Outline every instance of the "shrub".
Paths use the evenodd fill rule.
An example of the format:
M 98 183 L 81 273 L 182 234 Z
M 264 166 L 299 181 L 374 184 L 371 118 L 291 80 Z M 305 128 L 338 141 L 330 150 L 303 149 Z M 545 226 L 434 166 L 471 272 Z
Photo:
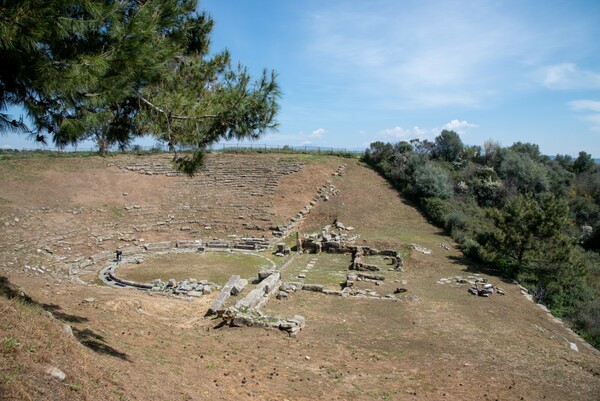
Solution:
M 444 226 L 447 232 L 451 233 L 455 230 L 465 230 L 467 227 L 467 217 L 461 212 L 455 212 L 448 213 L 444 218 Z
M 451 197 L 453 193 L 452 185 L 450 183 L 450 178 L 446 170 L 432 163 L 428 162 L 415 169 L 413 191 L 418 197 L 429 198 L 433 197 L 443 199 L 447 199 Z
M 443 200 L 438 198 L 422 198 L 421 202 L 426 215 L 433 223 L 439 226 L 443 225 L 445 221 L 445 217 L 448 212 L 447 206 Z

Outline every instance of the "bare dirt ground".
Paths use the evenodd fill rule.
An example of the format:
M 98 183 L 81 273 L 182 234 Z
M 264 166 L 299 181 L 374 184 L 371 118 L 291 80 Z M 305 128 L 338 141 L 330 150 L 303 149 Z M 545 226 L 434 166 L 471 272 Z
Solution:
M 186 186 L 187 178 L 127 171 L 120 167 L 141 161 L 117 157 L 109 159 L 38 159 L 0 162 L 0 238 L 0 352 L 0 400 L 88 399 L 93 400 L 319 399 L 448 400 L 600 400 L 600 356 L 521 294 L 518 286 L 491 275 L 464 259 L 453 243 L 375 173 L 352 159 L 293 156 L 299 171 L 269 177 L 277 186 L 261 195 L 245 198 L 252 209 L 242 220 L 232 200 L 243 195 L 235 189 L 239 183 L 217 183 L 207 188 L 207 174 Z M 113 251 L 115 247 L 151 241 L 219 237 L 232 233 L 271 236 L 268 229 L 246 231 L 249 223 L 264 226 L 287 221 L 312 199 L 317 189 L 328 179 L 340 194 L 317 204 L 299 228 L 304 232 L 316 231 L 336 218 L 360 235 L 357 243 L 397 249 L 404 254 L 405 272 L 387 272 L 385 285 L 360 284 L 385 294 L 400 286 L 408 290 L 398 300 L 350 299 L 302 291 L 283 301 L 272 299 L 263 311 L 283 316 L 303 315 L 308 323 L 296 338 L 272 329 L 219 327 L 220 320 L 203 316 L 217 294 L 190 300 L 127 289 L 117 289 L 96 284 L 80 285 L 65 276 L 69 265 L 97 253 Z M 506 295 L 481 298 L 468 295 L 465 286 L 438 283 L 439 279 L 477 274 L 504 288 Z M 262 155 L 222 155 L 212 161 L 233 170 L 238 160 L 247 169 L 253 166 L 288 166 L 290 156 Z M 316 264 L 305 280 L 336 280 L 347 260 L 315 256 Z M 44 370 L 50 364 L 67 373 L 65 381 L 52 380 Z M 432 250 L 431 255 L 410 250 L 412 242 Z M 348 164 L 342 176 L 330 176 L 340 164 Z M 85 268 L 95 274 L 104 266 L 100 263 Z M 72 326 L 73 336 L 64 333 L 64 323 Z M 572 341 L 579 351 L 569 348 Z

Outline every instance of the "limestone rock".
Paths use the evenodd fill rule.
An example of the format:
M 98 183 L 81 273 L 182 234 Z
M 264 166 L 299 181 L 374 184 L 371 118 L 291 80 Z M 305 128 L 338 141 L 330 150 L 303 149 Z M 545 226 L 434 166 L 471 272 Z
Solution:
M 262 281 L 277 271 L 271 270 L 263 270 L 258 273 L 258 278 L 259 282 Z
M 323 285 L 313 284 L 304 284 L 303 286 L 303 290 L 311 291 L 316 292 L 323 292 L 324 287 Z
M 62 327 L 62 331 L 66 334 L 70 336 L 74 336 L 74 334 L 72 330 L 71 326 L 65 323 Z
M 64 381 L 66 379 L 66 375 L 63 371 L 56 367 L 49 365 L 48 364 L 45 368 L 45 372 L 53 378 L 60 381 Z
M 247 285 L 248 284 L 248 280 L 246 279 L 240 278 L 233 286 L 231 289 L 231 295 L 235 296 L 240 294 Z

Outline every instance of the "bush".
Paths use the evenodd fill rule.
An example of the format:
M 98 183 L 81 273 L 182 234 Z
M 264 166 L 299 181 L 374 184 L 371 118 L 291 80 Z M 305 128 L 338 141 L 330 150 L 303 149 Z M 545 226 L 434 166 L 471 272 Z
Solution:
M 464 213 L 455 211 L 450 213 L 445 216 L 444 221 L 444 226 L 447 232 L 451 233 L 455 230 L 465 230 L 467 227 L 467 218 Z
M 453 193 L 453 190 L 448 173 L 442 168 L 432 163 L 428 162 L 415 169 L 413 191 L 418 197 L 427 198 L 434 198 L 447 199 L 451 197 Z
M 521 194 L 536 193 L 540 193 L 549 190 L 550 185 L 545 167 L 532 159 L 526 154 L 512 152 L 508 152 L 505 156 L 500 166 L 499 170 L 502 177 L 506 180 L 512 183 Z
M 476 260 L 482 259 L 480 257 L 480 245 L 478 242 L 471 238 L 467 238 L 460 244 L 462 250 L 465 255 Z
M 446 203 L 442 199 L 436 198 L 422 198 L 421 202 L 426 215 L 433 223 L 439 226 L 443 226 L 448 210 Z

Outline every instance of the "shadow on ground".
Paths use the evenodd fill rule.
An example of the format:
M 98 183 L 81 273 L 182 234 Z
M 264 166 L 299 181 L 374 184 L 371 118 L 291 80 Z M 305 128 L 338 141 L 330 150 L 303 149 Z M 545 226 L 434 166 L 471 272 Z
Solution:
M 82 344 L 92 350 L 98 353 L 104 354 L 121 359 L 126 361 L 131 362 L 130 358 L 127 354 L 123 353 L 108 345 L 102 336 L 88 329 L 81 329 L 73 328 L 73 333 L 76 339 Z
M 29 296 L 17 286 L 11 283 L 6 276 L 0 276 L 0 296 L 10 299 L 17 299 L 24 303 L 38 307 L 50 313 L 58 320 L 65 323 L 83 323 L 89 320 L 85 317 L 68 314 L 61 311 L 61 307 L 56 304 L 41 304 Z M 102 336 L 88 329 L 79 329 L 72 326 L 72 330 L 75 337 L 81 344 L 96 352 L 114 357 L 131 362 L 130 358 L 127 354 L 123 353 L 108 345 Z
M 459 256 L 451 255 L 447 258 L 453 263 L 464 267 L 466 273 L 477 274 L 484 274 L 495 277 L 501 280 L 502 282 L 510 284 L 513 283 L 513 280 L 507 277 L 502 275 L 498 270 L 492 269 L 488 267 L 482 266 L 476 263 L 467 257 L 463 255 Z

